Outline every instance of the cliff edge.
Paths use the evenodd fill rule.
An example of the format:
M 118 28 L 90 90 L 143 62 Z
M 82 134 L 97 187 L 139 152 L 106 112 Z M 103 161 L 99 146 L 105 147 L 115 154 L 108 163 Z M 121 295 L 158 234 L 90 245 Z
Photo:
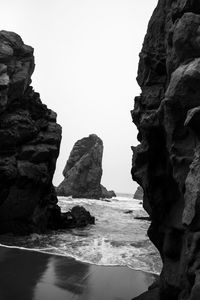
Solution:
M 20 36 L 13 32 L 3 31 L 0 31 L 0 233 L 9 232 L 19 233 L 42 232 L 48 228 L 53 228 L 57 227 L 61 216 L 59 207 L 57 205 L 57 199 L 54 188 L 52 184 L 52 180 L 59 151 L 61 136 L 61 128 L 56 122 L 56 114 L 41 102 L 39 94 L 35 92 L 31 86 L 31 76 L 34 70 L 35 65 L 34 63 L 33 48 L 24 44 Z
M 142 90 L 142 94 L 135 98 L 135 105 L 132 114 L 132 118 L 138 129 L 138 139 L 140 143 L 137 147 L 133 147 L 132 177 L 144 190 L 143 204 L 152 221 L 147 234 L 159 251 L 163 262 L 163 268 L 158 282 L 146 293 L 135 299 L 188 300 L 200 299 L 200 174 L 200 0 L 160 0 L 150 20 L 140 56 L 137 80 Z

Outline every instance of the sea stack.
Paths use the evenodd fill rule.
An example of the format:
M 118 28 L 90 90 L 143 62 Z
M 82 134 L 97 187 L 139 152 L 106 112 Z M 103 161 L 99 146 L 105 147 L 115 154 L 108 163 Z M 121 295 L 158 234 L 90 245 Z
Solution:
M 141 186 L 138 186 L 135 192 L 133 197 L 134 199 L 143 200 L 143 190 Z
M 107 189 L 100 184 L 102 175 L 102 166 L 103 146 L 103 142 L 96 134 L 92 134 L 87 137 L 81 139 L 76 142 L 70 154 L 69 158 L 63 171 L 63 175 L 65 178 L 57 188 L 57 195 L 62 196 L 71 196 L 75 198 L 88 198 L 92 199 L 109 198 L 114 197 L 115 193 L 112 191 L 107 191 Z
M 143 47 L 141 52 L 137 80 L 142 90 L 142 94 L 135 98 L 135 105 L 131 115 L 138 129 L 138 139 L 140 143 L 137 147 L 133 147 L 132 177 L 144 189 L 144 197 L 143 204 L 151 219 L 151 224 L 147 234 L 159 251 L 163 262 L 163 268 L 158 281 L 148 292 L 135 299 L 142 300 L 158 299 L 185 300 L 195 300 L 200 299 L 200 183 L 200 1 L 180 0 L 160 0 L 150 20 L 147 33 L 144 40 Z
M 0 233 L 11 232 L 23 234 L 33 232 L 42 232 L 49 228 L 55 228 L 61 217 L 60 210 L 57 204 L 57 199 L 54 188 L 52 184 L 52 180 L 59 151 L 61 136 L 61 128 L 56 122 L 56 113 L 49 109 L 41 102 L 39 94 L 35 92 L 31 86 L 31 76 L 34 70 L 35 65 L 34 63 L 33 48 L 24 44 L 20 36 L 13 32 L 3 31 L 0 31 L 0 179 Z

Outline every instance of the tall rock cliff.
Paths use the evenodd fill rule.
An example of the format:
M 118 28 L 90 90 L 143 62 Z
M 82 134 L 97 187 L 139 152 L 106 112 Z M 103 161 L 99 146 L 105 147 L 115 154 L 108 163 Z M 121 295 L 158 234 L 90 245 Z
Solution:
M 57 205 L 57 200 L 52 181 L 61 140 L 61 128 L 56 122 L 56 114 L 40 101 L 40 95 L 33 90 L 31 86 L 31 76 L 34 70 L 34 63 L 33 48 L 24 44 L 20 36 L 12 32 L 4 31 L 0 31 L 0 233 L 6 232 L 27 233 L 36 231 L 41 232 L 48 228 L 55 228 L 61 216 L 60 211 Z
M 163 263 L 163 267 L 159 280 L 152 290 L 136 299 L 148 299 L 195 300 L 200 299 L 200 0 L 160 0 L 151 18 L 140 55 L 140 59 L 137 80 L 142 90 L 142 94 L 135 98 L 135 105 L 131 116 L 138 129 L 138 139 L 140 143 L 137 147 L 133 147 L 133 153 L 132 176 L 144 190 L 144 208 L 149 214 L 152 221 L 148 233 L 150 239 L 159 250 Z
M 103 142 L 96 134 L 92 134 L 86 137 L 77 141 L 74 146 L 70 154 L 69 158 L 63 171 L 63 175 L 65 178 L 57 188 L 57 194 L 61 196 L 72 196 L 75 198 L 92 198 L 96 199 L 103 198 L 110 198 L 115 196 L 115 193 L 112 191 L 107 191 L 107 189 L 100 184 L 102 175 L 102 166 L 103 146 Z

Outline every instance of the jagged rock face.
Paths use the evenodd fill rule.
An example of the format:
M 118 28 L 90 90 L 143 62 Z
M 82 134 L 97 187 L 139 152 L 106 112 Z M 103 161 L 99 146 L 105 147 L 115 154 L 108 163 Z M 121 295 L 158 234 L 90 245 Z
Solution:
M 54 172 L 61 139 L 61 128 L 56 122 L 56 114 L 41 102 L 39 94 L 34 91 L 30 85 L 31 81 L 31 76 L 34 70 L 34 63 L 33 48 L 24 44 L 20 36 L 12 32 L 0 31 L 0 233 L 7 232 L 27 233 L 36 231 L 39 232 L 44 231 L 47 227 L 54 228 L 56 219 L 60 217 L 60 210 L 56 204 L 57 202 L 55 191 L 52 185 L 52 179 Z
M 167 299 L 192 300 L 200 299 L 200 168 L 200 0 L 160 0 L 152 16 L 140 55 L 140 59 L 137 80 L 142 89 L 142 95 L 135 98 L 135 106 L 132 112 L 132 118 L 138 129 L 138 139 L 141 144 L 133 148 L 133 157 L 132 176 L 142 187 L 144 191 L 144 207 L 149 214 L 152 221 L 148 233 L 151 240 L 159 250 L 163 263 L 163 267 L 157 287 L 158 293 L 150 292 L 136 299 L 151 299 L 152 293 L 156 295 L 155 299 Z
M 141 186 L 138 186 L 135 193 L 134 194 L 134 198 L 133 196 L 134 199 L 143 200 L 143 190 Z
M 61 184 L 57 188 L 57 194 L 61 196 L 72 196 L 75 198 L 92 198 L 96 199 L 109 197 L 108 198 L 115 196 L 114 191 L 107 191 L 105 187 L 100 184 L 102 175 L 102 166 L 103 146 L 103 142 L 96 134 L 92 134 L 87 137 L 77 141 L 74 146 L 71 152 L 68 160 L 64 169 L 63 174 L 65 178 Z

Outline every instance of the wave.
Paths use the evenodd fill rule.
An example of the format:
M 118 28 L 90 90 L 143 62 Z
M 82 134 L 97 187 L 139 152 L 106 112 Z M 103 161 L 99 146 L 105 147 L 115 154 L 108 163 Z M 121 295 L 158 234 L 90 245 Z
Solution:
M 147 266 L 138 262 L 134 265 L 133 265 L 129 263 L 105 262 L 99 261 L 101 262 L 94 262 L 90 260 L 83 258 L 79 258 L 81 257 L 72 254 L 68 255 L 61 253 L 60 253 L 58 249 L 51 247 L 53 248 L 44 248 L 40 249 L 36 248 L 28 248 L 19 246 L 15 246 L 5 245 L 0 243 L 0 247 L 2 247 L 12 249 L 17 249 L 25 251 L 36 252 L 44 254 L 59 256 L 71 258 L 75 259 L 75 260 L 80 262 L 94 265 L 99 266 L 120 266 L 127 267 L 134 270 L 143 271 L 143 272 L 152 274 L 159 275 L 160 273 L 160 271 L 155 268 L 150 268 Z
M 102 200 L 86 199 L 73 199 L 70 197 L 59 197 L 59 204 L 62 211 L 68 210 L 75 205 L 82 205 L 94 215 L 96 219 L 96 224 L 82 229 L 72 229 L 68 230 L 52 231 L 45 234 L 34 234 L 23 237 L 17 237 L 13 235 L 1 235 L 0 240 L 1 246 L 39 252 L 68 257 L 72 257 L 76 260 L 92 264 L 106 266 L 126 266 L 130 268 L 156 274 L 160 273 L 161 267 L 161 263 L 159 255 L 157 251 L 148 239 L 146 233 L 149 222 L 134 219 L 135 216 L 146 216 L 146 212 L 143 209 L 139 200 L 134 200 L 130 198 L 117 197 L 113 198 L 108 202 Z

